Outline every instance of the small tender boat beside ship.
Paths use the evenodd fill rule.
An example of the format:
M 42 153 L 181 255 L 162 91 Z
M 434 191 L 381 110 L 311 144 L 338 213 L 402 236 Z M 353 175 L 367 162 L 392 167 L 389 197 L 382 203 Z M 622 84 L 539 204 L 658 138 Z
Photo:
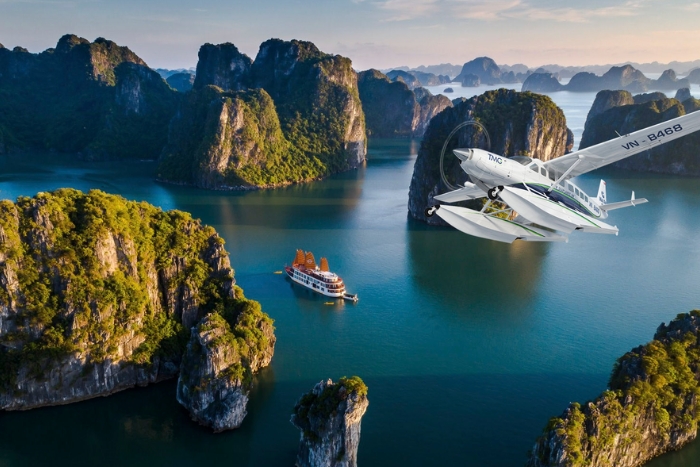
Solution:
M 312 253 L 301 250 L 297 250 L 295 258 L 291 266 L 285 266 L 285 271 L 291 280 L 313 291 L 326 296 L 336 298 L 341 298 L 355 302 L 358 300 L 357 295 L 347 293 L 343 281 L 337 274 L 330 272 L 327 259 L 322 257 L 320 261 L 320 266 L 316 264 L 315 259 Z

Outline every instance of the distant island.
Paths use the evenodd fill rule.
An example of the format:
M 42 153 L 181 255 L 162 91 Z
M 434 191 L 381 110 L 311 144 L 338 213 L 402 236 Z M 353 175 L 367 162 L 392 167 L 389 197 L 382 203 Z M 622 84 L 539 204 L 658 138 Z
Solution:
M 582 149 L 615 138 L 620 134 L 625 134 L 696 111 L 700 110 L 700 100 L 693 98 L 687 88 L 677 92 L 674 98 L 668 98 L 661 92 L 633 95 L 629 92 L 623 90 L 599 92 L 588 114 L 579 148 Z M 613 166 L 625 169 L 648 172 L 700 176 L 700 159 L 697 154 L 700 147 L 700 135 L 694 133 L 687 136 L 617 162 Z
M 254 372 L 270 364 L 276 339 L 271 319 L 237 287 L 223 241 L 214 230 L 181 211 L 163 211 L 145 202 L 137 203 L 95 190 L 85 194 L 73 189 L 61 189 L 54 192 L 0 202 L 0 410 L 21 410 L 73 402 L 105 395 L 136 386 L 142 386 L 178 376 L 178 399 L 197 421 L 218 431 L 237 427 L 243 419 Z
M 685 314 L 680 314 L 667 325 L 661 323 L 651 342 L 633 349 L 618 359 L 613 368 L 607 390 L 594 400 L 582 404 L 574 402 L 558 417 L 552 418 L 534 446 L 527 467 L 572 467 L 588 465 L 606 465 L 622 467 L 639 467 L 649 460 L 666 452 L 679 449 L 697 437 L 700 414 L 698 407 L 700 355 L 700 311 L 695 310 Z
M 559 78 L 551 73 L 534 73 L 527 77 L 522 86 L 522 91 L 543 92 L 570 91 L 575 92 L 595 92 L 603 90 L 627 90 L 633 92 L 643 92 L 650 89 L 663 90 L 674 90 L 690 87 L 690 80 L 686 78 L 678 79 L 675 72 L 671 69 L 667 70 L 656 80 L 649 79 L 640 71 L 629 65 L 613 67 L 601 76 L 588 72 L 581 72 L 574 75 L 567 84 L 563 85 L 559 82 Z

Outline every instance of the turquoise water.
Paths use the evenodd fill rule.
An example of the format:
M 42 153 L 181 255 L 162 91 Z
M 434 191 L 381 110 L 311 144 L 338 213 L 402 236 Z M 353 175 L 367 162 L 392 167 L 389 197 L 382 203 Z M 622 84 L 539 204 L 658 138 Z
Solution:
M 359 459 L 362 466 L 415 465 L 520 466 L 549 417 L 560 414 L 570 401 L 591 399 L 603 390 L 615 359 L 633 347 L 650 340 L 658 324 L 699 306 L 698 287 L 700 280 L 700 187 L 696 179 L 642 175 L 611 170 L 578 179 L 587 192 L 596 192 L 601 175 L 608 181 L 609 200 L 623 200 L 635 189 L 637 196 L 650 198 L 649 204 L 614 212 L 609 221 L 620 227 L 620 236 L 572 235 L 568 244 L 500 244 L 466 236 L 448 228 L 429 228 L 406 217 L 407 194 L 418 145 L 416 141 L 371 141 L 367 166 L 319 182 L 270 191 L 239 193 L 212 192 L 152 182 L 154 163 L 82 163 L 63 156 L 0 157 L 0 198 L 13 198 L 66 186 L 84 190 L 97 188 L 133 199 L 188 211 L 216 228 L 225 239 L 238 282 L 275 319 L 278 341 L 272 365 L 260 374 L 249 405 L 249 414 L 240 430 L 214 435 L 192 423 L 175 401 L 173 381 L 72 405 L 14 413 L 0 413 L 0 466 L 39 465 L 198 465 L 211 462 L 239 465 L 293 465 L 299 433 L 288 421 L 296 399 L 321 379 L 358 374 L 368 383 L 370 406 L 363 420 Z M 328 258 L 331 268 L 343 277 L 350 292 L 359 294 L 359 303 L 327 306 L 324 299 L 272 273 L 291 261 L 298 247 Z M 700 463 L 700 443 L 696 442 L 679 453 L 663 456 L 651 466 L 691 466 Z

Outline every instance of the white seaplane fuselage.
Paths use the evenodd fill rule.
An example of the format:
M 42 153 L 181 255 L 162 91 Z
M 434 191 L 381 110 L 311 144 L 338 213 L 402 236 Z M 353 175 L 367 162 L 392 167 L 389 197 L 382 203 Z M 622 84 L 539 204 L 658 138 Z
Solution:
M 569 180 L 554 184 L 562 174 L 550 171 L 537 159 L 531 159 L 525 156 L 518 156 L 511 158 L 503 157 L 484 150 L 472 148 L 454 150 L 455 155 L 460 159 L 460 166 L 478 184 L 482 184 L 487 187 L 509 187 L 525 189 L 525 183 L 531 189 L 551 198 L 555 201 L 572 208 L 577 208 L 587 215 L 595 218 L 604 219 L 608 217 L 607 211 L 602 210 L 600 206 L 605 204 L 606 200 L 588 196 L 583 190 Z
M 505 157 L 477 148 L 457 149 L 452 151 L 460 161 L 460 167 L 472 179 L 461 187 L 433 197 L 435 201 L 449 205 L 433 205 L 426 209 L 426 217 L 436 214 L 452 226 L 467 234 L 498 241 L 511 242 L 518 239 L 528 241 L 566 241 L 570 232 L 577 231 L 618 235 L 618 228 L 601 222 L 608 217 L 608 211 L 645 203 L 646 199 L 636 199 L 633 192 L 630 200 L 608 203 L 605 182 L 601 179 L 597 196 L 591 197 L 571 181 L 572 178 L 700 130 L 700 111 L 672 119 L 560 157 L 546 162 L 524 156 Z M 449 204 L 484 197 L 488 196 L 489 200 L 481 212 Z M 496 212 L 487 211 L 492 202 L 498 199 L 507 207 Z

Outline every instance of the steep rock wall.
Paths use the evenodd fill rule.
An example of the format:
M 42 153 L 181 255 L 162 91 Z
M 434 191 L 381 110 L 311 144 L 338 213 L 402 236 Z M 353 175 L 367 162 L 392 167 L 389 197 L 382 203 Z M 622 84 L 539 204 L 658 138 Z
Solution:
M 652 342 L 634 349 L 618 359 L 611 376 L 608 390 L 595 400 L 582 405 L 577 403 L 571 404 L 560 417 L 552 419 L 535 445 L 527 465 L 531 467 L 554 467 L 596 466 L 639 467 L 652 458 L 669 451 L 678 449 L 696 438 L 700 413 L 698 406 L 700 363 L 700 348 L 697 341 L 700 336 L 700 311 L 696 310 L 688 314 L 681 314 L 668 325 L 661 324 Z
M 361 419 L 368 408 L 367 387 L 358 376 L 342 378 L 335 384 L 330 380 L 320 382 L 297 402 L 291 420 L 292 424 L 301 431 L 300 443 L 296 463 L 296 467 L 356 467 L 361 427 Z
M 146 203 L 129 202 L 120 197 L 94 190 L 87 194 L 71 189 L 62 189 L 52 193 L 41 193 L 33 198 L 20 197 L 16 203 L 0 201 L 0 409 L 12 410 L 69 403 L 172 377 L 177 374 L 188 331 L 201 317 L 234 299 L 233 274 L 222 240 L 212 228 L 204 226 L 185 213 L 175 211 L 165 212 Z
M 252 60 L 246 55 L 240 52 L 235 45 L 228 43 L 215 45 L 207 43 L 200 47 L 195 79 L 193 85 L 194 89 L 200 89 L 208 85 L 214 85 L 226 91 L 239 91 L 247 88 Z
M 275 339 L 272 321 L 260 309 L 259 305 L 246 299 L 238 288 L 234 305 L 223 315 L 209 314 L 191 329 L 191 336 L 181 366 L 177 389 L 177 401 L 189 410 L 193 420 L 218 432 L 239 427 L 247 413 L 248 396 L 253 383 L 253 374 L 270 363 L 274 351 Z

